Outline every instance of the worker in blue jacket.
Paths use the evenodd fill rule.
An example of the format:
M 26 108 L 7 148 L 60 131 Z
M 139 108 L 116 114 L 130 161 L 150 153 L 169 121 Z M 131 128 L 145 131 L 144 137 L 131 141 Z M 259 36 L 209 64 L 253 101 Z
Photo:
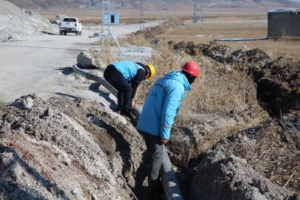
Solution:
M 174 72 L 167 74 L 162 78 L 158 79 L 152 87 L 147 96 L 137 124 L 137 128 L 143 137 L 147 147 L 146 153 L 148 158 L 148 182 L 150 195 L 156 195 L 161 185 L 160 181 L 159 174 L 163 159 L 163 146 L 169 141 L 171 128 L 174 122 L 174 119 L 179 110 L 182 101 L 185 95 L 185 91 L 192 90 L 191 85 L 199 75 L 200 71 L 199 65 L 195 62 L 191 61 L 184 64 L 181 71 Z
M 117 112 L 121 114 L 126 116 L 130 116 L 130 109 L 135 107 L 135 103 L 134 98 L 138 87 L 140 83 L 144 80 L 149 80 L 153 77 L 155 73 L 155 69 L 153 65 L 149 64 L 146 65 L 141 63 L 137 63 L 129 61 L 122 61 L 120 62 L 115 62 L 107 66 L 104 72 L 104 76 L 105 80 L 111 84 L 118 92 L 118 96 L 117 97 L 118 101 L 118 105 Z

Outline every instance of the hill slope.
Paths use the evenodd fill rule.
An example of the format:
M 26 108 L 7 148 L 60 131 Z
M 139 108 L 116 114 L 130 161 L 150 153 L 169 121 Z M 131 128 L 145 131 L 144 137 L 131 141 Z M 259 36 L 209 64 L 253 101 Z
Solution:
M 268 0 L 230 0 L 232 1 L 224 0 L 216 0 L 212 4 L 223 6 L 221 5 L 227 4 L 227 5 L 232 3 L 232 5 L 243 4 L 250 7 L 255 6 L 264 6 L 268 5 L 281 6 L 299 6 L 299 4 L 289 0 L 272 0 L 274 1 Z M 38 1 L 32 0 L 8 0 L 16 5 L 21 8 L 32 9 L 36 9 L 41 8 L 45 9 L 60 8 L 64 7 L 64 0 L 42 0 Z M 174 5 L 178 5 L 179 9 L 181 4 L 193 4 L 194 1 L 180 0 L 168 0 L 160 1 L 158 6 L 158 0 L 150 0 L 148 1 L 144 1 L 144 6 L 147 5 L 147 7 L 155 7 L 155 8 L 163 6 Z M 70 0 L 66 3 L 68 8 L 90 8 L 101 7 L 101 3 L 96 3 L 99 1 L 89 0 Z M 115 7 L 122 8 L 126 8 L 139 7 L 139 2 L 134 0 L 115 0 L 109 2 L 113 9 Z M 212 2 L 208 0 L 202 0 L 203 8 L 208 7 Z
M 20 36 L 24 35 L 37 34 L 41 34 L 44 32 L 49 32 L 54 33 L 58 31 L 57 25 L 52 24 L 45 18 L 39 15 L 38 13 L 24 10 L 22 10 L 13 4 L 7 1 L 0 1 L 0 25 L 1 23 L 0 31 L 0 35 L 1 41 L 10 41 L 21 40 Z

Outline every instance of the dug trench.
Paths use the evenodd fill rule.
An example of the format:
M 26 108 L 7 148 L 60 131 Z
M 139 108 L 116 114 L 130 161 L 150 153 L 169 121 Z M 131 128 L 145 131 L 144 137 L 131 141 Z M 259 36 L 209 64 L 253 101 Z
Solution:
M 234 50 L 213 41 L 209 44 L 193 44 L 193 42 L 168 43 L 168 48 L 177 52 L 184 52 L 192 57 L 205 56 L 210 58 L 213 67 L 207 69 L 203 73 L 208 80 L 203 87 L 213 88 L 237 76 L 246 86 L 245 104 L 238 108 L 228 106 L 228 112 L 223 107 L 210 109 L 191 105 L 193 93 L 187 95 L 187 101 L 183 102 L 183 107 L 176 119 L 169 143 L 166 145 L 184 199 L 295 199 L 299 199 L 300 180 L 299 169 L 300 156 L 299 77 L 300 72 L 299 63 L 295 63 L 282 57 L 274 60 L 258 49 L 244 49 Z M 119 115 L 103 104 L 85 99 L 60 96 L 44 100 L 31 94 L 18 98 L 13 104 L 1 106 L 0 113 L 0 135 L 1 139 L 0 156 L 0 195 L 1 199 L 64 199 L 147 199 L 145 147 L 143 140 L 135 128 L 136 120 L 130 120 Z M 152 32 L 159 33 L 157 26 L 154 30 L 148 29 L 142 34 L 156 44 L 163 41 L 156 40 Z M 147 91 L 151 84 L 141 86 Z
M 217 41 L 212 41 L 208 44 L 195 44 L 191 42 L 179 42 L 167 41 L 168 48 L 179 54 L 183 52 L 194 58 L 201 56 L 209 57 L 219 76 L 225 76 L 235 71 L 247 76 L 243 79 L 250 79 L 252 83 L 251 90 L 246 97 L 249 104 L 255 105 L 241 112 L 233 110 L 226 114 L 218 112 L 192 113 L 186 110 L 177 117 L 176 125 L 172 130 L 171 139 L 167 146 L 172 163 L 176 166 L 177 176 L 185 199 L 258 199 L 262 197 L 266 199 L 299 199 L 299 184 L 300 126 L 300 62 L 281 57 L 274 60 L 264 52 L 259 49 L 250 49 L 246 47 L 236 50 L 224 45 L 218 45 Z M 133 35 L 140 35 L 149 40 L 155 47 L 165 43 L 155 36 L 164 32 L 165 28 L 161 27 L 148 28 L 143 32 L 138 32 Z

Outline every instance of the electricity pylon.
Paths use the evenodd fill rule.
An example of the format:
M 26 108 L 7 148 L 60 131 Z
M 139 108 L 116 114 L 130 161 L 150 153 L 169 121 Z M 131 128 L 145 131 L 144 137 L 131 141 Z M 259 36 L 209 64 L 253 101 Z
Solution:
M 202 7 L 202 0 L 194 0 L 194 13 L 193 22 L 195 23 L 199 21 L 203 22 L 204 20 L 203 10 Z
M 143 32 L 144 30 L 144 17 L 143 19 L 144 15 L 143 4 L 143 0 L 140 0 L 140 31 Z
M 66 1 L 68 0 L 64 0 L 64 14 L 66 17 L 66 3 L 67 5 Z
M 109 0 L 103 0 L 102 3 L 102 20 L 101 31 L 101 35 L 102 47 L 103 45 L 105 40 L 107 39 L 109 44 L 110 42 L 110 34 L 109 36 L 110 30 L 110 4 Z M 107 33 L 108 31 L 107 37 L 104 33 L 105 30 L 104 26 L 107 26 Z M 106 17 L 108 19 L 103 19 Z

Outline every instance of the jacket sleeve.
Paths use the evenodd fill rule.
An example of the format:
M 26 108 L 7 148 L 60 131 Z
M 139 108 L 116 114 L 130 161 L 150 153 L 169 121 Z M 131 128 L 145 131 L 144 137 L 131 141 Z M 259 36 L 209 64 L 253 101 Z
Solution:
M 164 105 L 163 107 L 161 120 L 160 137 L 162 139 L 169 139 L 170 137 L 170 133 L 172 126 L 174 122 L 174 119 L 181 105 L 182 100 L 184 96 L 184 89 L 179 87 L 174 87 L 173 89 L 167 92 L 164 100 Z
M 139 85 L 145 78 L 145 71 L 143 69 L 139 69 L 138 68 L 137 73 L 133 79 L 132 78 L 131 85 L 132 89 L 133 89 L 131 97 L 133 99 L 135 96 L 137 89 Z

